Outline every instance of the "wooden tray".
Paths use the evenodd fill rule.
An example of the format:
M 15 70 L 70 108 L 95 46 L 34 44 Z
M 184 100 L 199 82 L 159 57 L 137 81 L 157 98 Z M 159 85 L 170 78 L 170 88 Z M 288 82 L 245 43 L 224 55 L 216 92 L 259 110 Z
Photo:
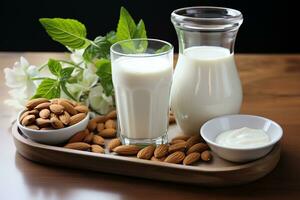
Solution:
M 208 186 L 223 186 L 244 184 L 261 178 L 273 170 L 277 164 L 280 158 L 280 144 L 277 144 L 269 154 L 263 158 L 249 163 L 239 164 L 226 161 L 215 155 L 210 163 L 199 162 L 196 166 L 186 166 L 178 164 L 173 164 L 143 160 L 132 157 L 126 157 L 110 154 L 100 154 L 89 152 L 74 150 L 41 144 L 32 141 L 22 134 L 18 129 L 16 124 L 13 124 L 12 131 L 15 144 L 18 152 L 27 159 L 44 164 L 51 165 L 88 170 L 131 176 L 160 180 L 203 185 Z M 169 129 L 169 139 L 180 133 L 176 125 L 172 125 Z

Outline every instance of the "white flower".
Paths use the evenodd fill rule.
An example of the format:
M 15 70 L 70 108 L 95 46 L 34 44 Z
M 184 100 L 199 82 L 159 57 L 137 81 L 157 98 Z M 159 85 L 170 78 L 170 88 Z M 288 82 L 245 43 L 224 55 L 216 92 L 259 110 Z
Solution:
M 71 61 L 72 61 L 76 64 L 83 68 L 85 68 L 85 63 L 84 61 L 83 54 L 85 50 L 84 48 L 82 49 L 77 49 L 72 52 L 70 56 Z
M 37 76 L 38 74 L 38 68 L 35 66 L 29 64 L 27 60 L 23 57 L 21 57 L 19 62 L 16 62 L 12 68 L 6 68 L 4 69 L 5 79 L 5 84 L 9 87 L 13 89 L 9 91 L 9 96 L 13 98 L 12 99 L 6 100 L 5 103 L 15 107 L 15 108 L 20 109 L 30 97 L 34 94 L 36 89 L 36 85 L 35 82 L 30 78 Z
M 96 87 L 91 88 L 88 98 L 89 102 L 89 105 L 92 109 L 93 110 L 97 112 L 97 113 L 104 114 L 108 112 L 113 109 L 113 100 L 111 96 L 109 97 L 106 96 L 103 91 L 103 87 L 101 85 L 97 85 Z

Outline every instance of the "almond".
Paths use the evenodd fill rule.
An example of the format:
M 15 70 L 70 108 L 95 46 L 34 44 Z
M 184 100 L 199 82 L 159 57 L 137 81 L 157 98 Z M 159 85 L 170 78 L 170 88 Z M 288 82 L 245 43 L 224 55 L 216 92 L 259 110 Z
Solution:
M 210 161 L 212 157 L 211 153 L 209 153 L 211 152 L 207 150 L 201 153 L 201 159 L 204 161 Z
M 201 155 L 201 154 L 197 152 L 193 152 L 191 153 L 185 157 L 184 161 L 183 159 L 183 164 L 186 165 L 190 165 L 196 162 L 200 159 Z
M 49 107 L 52 113 L 53 112 L 55 114 L 59 114 L 63 113 L 64 109 L 65 108 L 61 105 L 55 104 L 51 104 Z
M 110 140 L 110 142 L 108 143 L 108 147 L 109 151 L 111 151 L 118 146 L 122 145 L 121 144 L 121 142 L 119 138 L 117 138 Z
M 113 149 L 113 151 L 117 153 L 117 154 L 124 155 L 135 155 L 139 152 L 140 148 L 139 146 L 135 145 L 123 145 L 119 146 Z
M 91 144 L 93 140 L 94 135 L 92 132 L 90 133 L 84 138 L 83 142 Z
M 44 109 L 48 109 L 51 104 L 51 102 L 45 102 L 43 103 L 42 103 L 36 106 L 35 109 L 40 110 Z
M 177 143 L 169 146 L 168 152 L 171 153 L 178 151 L 185 151 L 186 146 L 186 142 L 180 142 L 182 143 Z
M 39 116 L 44 119 L 45 119 L 49 118 L 50 114 L 50 110 L 46 109 L 42 109 L 39 113 Z
M 52 127 L 56 129 L 64 128 L 64 126 L 62 122 L 56 117 L 53 117 L 50 119 Z
M 87 106 L 81 105 L 79 105 L 73 108 L 78 112 L 83 113 L 87 113 L 89 110 Z
M 91 145 L 91 151 L 95 153 L 99 153 L 104 154 L 105 152 L 104 148 L 103 148 L 100 146 L 96 144 L 92 144 L 94 145 Z
M 71 104 L 67 101 L 65 100 L 61 100 L 61 98 L 58 102 L 58 105 L 61 105 L 64 109 L 65 110 L 71 115 L 73 115 L 77 114 L 77 112 L 72 105 L 73 104 Z
M 70 114 L 66 111 L 64 111 L 63 114 L 59 115 L 59 119 L 64 125 L 68 125 L 70 122 Z
M 77 102 L 75 102 L 75 101 L 64 98 L 60 98 L 56 100 L 56 103 L 59 104 L 59 101 L 65 101 L 70 104 L 74 107 L 77 106 Z M 54 103 L 53 101 L 52 103 Z
M 39 130 L 39 127 L 38 126 L 33 124 L 34 125 L 25 126 L 28 128 L 34 130 Z
M 105 123 L 106 119 L 107 120 L 106 116 L 99 115 L 95 117 L 91 120 L 95 120 L 97 124 L 98 123 Z
M 175 116 L 171 115 L 169 117 L 169 124 L 171 124 L 176 123 Z
M 90 131 L 94 131 L 95 130 L 97 126 L 97 122 L 93 119 L 91 120 L 90 120 L 87 127 Z
M 78 150 L 89 150 L 91 146 L 92 145 L 82 142 L 77 142 L 73 143 L 68 143 L 68 144 L 64 146 L 66 148 Z
M 82 142 L 87 135 L 89 135 L 89 133 L 88 129 L 86 129 L 77 133 L 71 137 L 68 143 L 81 142 Z
M 86 116 L 86 114 L 84 113 L 79 113 L 75 115 L 74 114 L 71 118 L 70 116 L 70 123 L 69 124 L 70 126 L 75 124 L 79 122 L 85 118 Z
M 188 149 L 187 154 L 189 154 L 193 152 L 197 152 L 201 153 L 209 148 L 207 144 L 203 143 L 198 143 L 196 144 L 195 144 Z
M 110 119 L 106 121 L 105 124 L 105 128 L 111 128 L 116 129 L 116 122 L 114 120 Z
M 166 144 L 162 144 L 160 145 L 156 148 L 154 152 L 154 156 L 157 158 L 160 158 L 166 156 L 168 153 L 168 145 Z
M 94 135 L 92 141 L 94 144 L 103 145 L 105 144 L 104 138 L 98 135 Z
M 32 124 L 35 120 L 35 115 L 30 114 L 30 115 L 25 116 L 22 120 L 21 123 L 24 127 L 25 126 Z
M 112 110 L 114 111 L 110 111 L 110 112 L 106 114 L 106 117 L 109 119 L 116 119 L 117 118 L 117 114 L 116 110 Z
M 155 146 L 154 145 L 150 145 L 146 147 L 145 147 L 138 152 L 137 157 L 140 159 L 144 159 L 149 160 L 153 155 L 155 148 Z
M 105 129 L 105 127 L 104 123 L 98 123 L 97 126 L 97 131 L 100 132 Z
M 203 140 L 201 139 L 200 135 L 195 135 L 191 137 L 187 140 L 186 148 L 188 149 L 194 145 L 194 144 L 199 143 Z
M 111 128 L 106 129 L 103 130 L 99 133 L 97 134 L 105 138 L 111 138 L 116 137 L 116 130 Z
M 154 156 L 152 156 L 151 159 L 151 161 L 156 161 L 163 162 L 164 161 L 166 157 L 157 158 Z
M 34 109 L 35 110 L 26 111 L 21 115 L 19 120 L 22 121 L 23 120 L 25 116 L 32 114 L 32 115 L 36 115 L 40 112 L 39 111 Z
M 30 110 L 31 110 L 37 106 L 38 105 L 45 102 L 49 102 L 49 100 L 45 98 L 36 98 L 38 99 L 33 99 L 28 101 L 26 105 L 26 107 Z
M 190 137 L 191 136 L 184 135 L 180 135 L 175 137 L 174 137 L 171 142 L 177 140 L 182 140 L 187 141 Z
M 173 153 L 168 156 L 164 161 L 164 162 L 177 164 L 182 162 L 184 160 L 185 156 L 185 154 L 184 153 L 180 151 L 177 151 Z
M 169 143 L 171 144 L 182 143 L 182 142 L 185 143 L 187 142 L 185 140 L 181 140 L 179 139 L 177 140 L 173 140 Z

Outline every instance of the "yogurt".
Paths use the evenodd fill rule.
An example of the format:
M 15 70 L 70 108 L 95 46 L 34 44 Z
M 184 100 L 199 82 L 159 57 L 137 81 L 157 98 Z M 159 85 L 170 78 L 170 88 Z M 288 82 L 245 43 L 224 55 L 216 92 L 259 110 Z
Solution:
M 259 147 L 269 143 L 270 139 L 268 135 L 261 129 L 252 129 L 247 127 L 243 127 L 243 128 L 226 131 L 221 133 L 217 136 L 215 141 L 216 143 L 225 147 L 242 148 L 250 148 Z

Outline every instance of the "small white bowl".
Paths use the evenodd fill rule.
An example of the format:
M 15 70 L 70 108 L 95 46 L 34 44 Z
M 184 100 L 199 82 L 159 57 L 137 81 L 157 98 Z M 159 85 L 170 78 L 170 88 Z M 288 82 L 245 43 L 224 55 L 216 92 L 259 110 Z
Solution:
M 283 132 L 281 127 L 275 122 L 269 119 L 262 117 L 258 116 L 237 114 L 238 115 L 227 115 L 215 118 L 208 121 L 201 127 L 200 132 L 201 136 L 207 143 L 213 152 L 225 159 L 234 162 L 246 162 L 254 160 L 262 157 L 269 153 L 272 149 L 275 144 L 281 139 Z M 243 128 L 241 127 L 246 127 L 256 129 L 260 129 L 264 130 L 269 137 L 271 141 L 267 144 L 259 147 L 251 148 L 232 148 L 223 146 L 216 143 L 215 142 L 216 137 L 222 132 L 234 129 Z
M 45 144 L 55 145 L 64 143 L 76 133 L 85 129 L 86 128 L 89 121 L 89 112 L 87 115 L 84 119 L 77 123 L 71 126 L 59 129 L 49 130 L 36 130 L 30 129 L 20 124 L 20 116 L 26 111 L 22 111 L 18 114 L 17 123 L 17 124 L 20 129 L 24 135 L 25 135 L 34 141 Z

